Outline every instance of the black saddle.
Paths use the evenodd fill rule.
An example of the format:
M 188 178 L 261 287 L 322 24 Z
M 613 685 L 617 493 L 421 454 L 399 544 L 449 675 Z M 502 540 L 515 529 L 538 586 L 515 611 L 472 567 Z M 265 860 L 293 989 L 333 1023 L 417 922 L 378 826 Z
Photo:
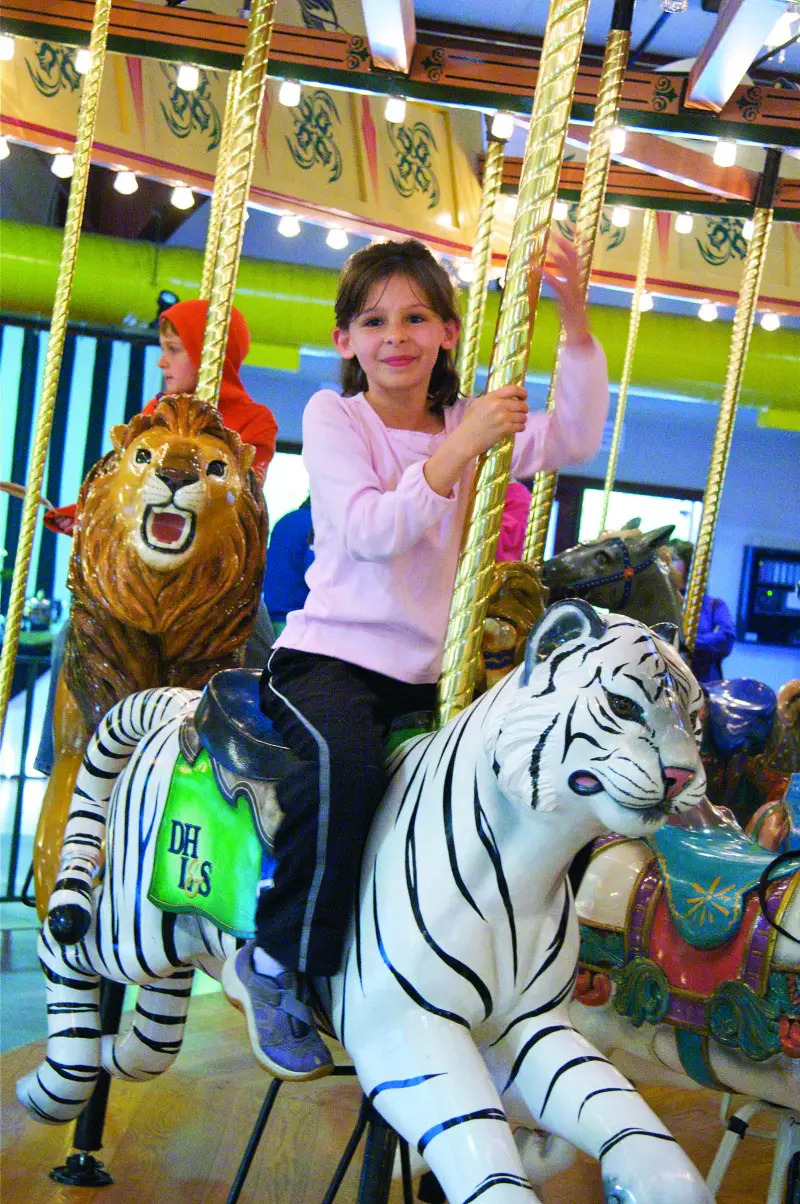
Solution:
M 259 699 L 260 669 L 230 669 L 217 672 L 204 688 L 194 716 L 194 725 L 200 742 L 212 758 L 234 773 L 255 780 L 273 780 L 282 776 L 292 762 L 294 755 L 286 746 L 271 722 L 261 711 Z

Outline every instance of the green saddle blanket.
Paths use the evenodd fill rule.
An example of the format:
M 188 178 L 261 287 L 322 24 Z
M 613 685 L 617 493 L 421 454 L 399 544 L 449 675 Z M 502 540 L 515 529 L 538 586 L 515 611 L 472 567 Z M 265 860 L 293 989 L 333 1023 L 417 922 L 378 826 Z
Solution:
M 255 934 L 255 908 L 259 890 L 270 883 L 274 862 L 269 849 L 259 836 L 252 812 L 252 805 L 244 793 L 237 793 L 230 803 L 219 791 L 208 752 L 202 750 L 192 766 L 181 754 L 174 768 L 167 800 L 157 836 L 154 865 L 148 897 L 156 906 L 171 912 L 194 914 L 211 921 L 219 928 L 237 937 L 248 938 Z

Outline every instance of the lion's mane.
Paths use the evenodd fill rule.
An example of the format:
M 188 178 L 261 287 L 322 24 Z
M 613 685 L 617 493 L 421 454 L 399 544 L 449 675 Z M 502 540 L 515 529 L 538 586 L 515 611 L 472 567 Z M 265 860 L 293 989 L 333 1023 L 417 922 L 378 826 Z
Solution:
M 226 429 L 216 408 L 185 394 L 165 397 L 151 414 L 139 414 L 113 433 L 115 446 L 89 472 L 79 493 L 68 582 L 73 595 L 70 632 L 65 653 L 66 680 L 91 731 L 109 707 L 131 692 L 158 685 L 203 686 L 214 671 L 240 664 L 259 602 L 267 536 L 267 512 L 262 489 L 249 467 L 253 453 L 236 432 Z M 225 442 L 236 463 L 243 486 L 212 523 L 199 514 L 192 557 L 173 570 L 159 571 L 142 561 L 130 536 L 132 518 L 122 511 L 115 495 L 127 470 L 122 457 L 131 443 L 149 429 L 178 447 L 203 434 Z

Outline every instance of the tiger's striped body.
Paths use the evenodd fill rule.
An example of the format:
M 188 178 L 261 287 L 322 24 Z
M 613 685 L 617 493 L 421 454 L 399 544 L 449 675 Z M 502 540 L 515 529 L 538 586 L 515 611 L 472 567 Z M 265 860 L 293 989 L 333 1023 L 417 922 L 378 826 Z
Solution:
M 702 798 L 704 780 L 693 732 L 700 691 L 673 651 L 639 623 L 614 615 L 604 623 L 586 604 L 562 603 L 548 611 L 531 635 L 525 665 L 440 731 L 407 744 L 394 756 L 391 784 L 374 823 L 364 860 L 360 898 L 342 971 L 318 986 L 366 1091 L 389 1122 L 425 1156 L 454 1204 L 485 1198 L 487 1204 L 514 1204 L 534 1198 L 507 1120 L 540 1124 L 601 1159 L 607 1197 L 631 1204 L 705 1204 L 710 1198 L 698 1175 L 668 1133 L 622 1076 L 572 1027 L 567 1014 L 577 961 L 578 932 L 565 869 L 582 844 L 611 827 L 633 836 L 653 831 L 672 809 L 683 809 Z M 197 921 L 160 916 L 151 944 L 166 946 L 159 960 L 152 948 L 145 964 L 119 958 L 141 983 L 223 954 L 224 940 Z M 83 975 L 112 968 L 106 948 L 115 918 L 103 896 L 118 882 L 110 865 L 111 882 L 98 891 L 96 920 L 89 938 L 73 950 L 61 949 L 65 967 Z M 124 829 L 139 831 L 138 873 L 147 866 L 140 847 L 158 807 L 150 804 L 144 824 L 134 828 L 136 784 L 148 770 L 139 749 L 119 780 L 112 802 L 111 833 L 116 840 Z M 20 1096 L 31 1111 L 48 1111 L 35 1075 L 20 1083 Z M 119 943 L 136 923 L 129 906 L 116 913 Z M 163 759 L 187 701 L 173 703 L 172 734 L 162 736 Z M 147 881 L 139 877 L 140 926 L 155 922 L 144 906 Z M 44 961 L 54 970 L 58 953 L 45 926 Z M 55 1063 L 69 1067 L 59 1045 Z M 123 856 L 109 843 L 109 860 Z

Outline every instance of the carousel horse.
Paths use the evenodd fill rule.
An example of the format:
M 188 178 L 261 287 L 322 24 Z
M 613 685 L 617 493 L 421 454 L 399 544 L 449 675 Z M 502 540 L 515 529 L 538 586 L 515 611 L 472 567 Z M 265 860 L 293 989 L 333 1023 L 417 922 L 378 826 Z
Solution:
M 713 804 L 730 809 L 739 821 L 749 829 L 757 814 L 762 815 L 765 805 L 778 804 L 770 813 L 776 814 L 792 774 L 800 772 L 800 681 L 794 679 L 785 683 L 776 694 L 768 685 L 751 679 L 743 678 L 711 683 L 707 686 L 709 703 L 703 743 L 703 754 L 707 777 L 707 793 Z M 763 834 L 767 847 L 771 847 L 765 828 Z
M 634 840 L 656 832 L 671 812 L 685 811 L 703 798 L 704 776 L 696 742 L 702 693 L 672 646 L 632 619 L 600 616 L 584 602 L 561 602 L 544 613 L 528 639 L 524 664 L 441 729 L 404 742 L 392 756 L 390 785 L 373 823 L 363 860 L 360 891 L 340 972 L 316 983 L 320 1005 L 354 1062 L 365 1093 L 388 1122 L 426 1158 L 453 1204 L 484 1198 L 504 1204 L 535 1200 L 509 1122 L 551 1131 L 600 1159 L 606 1200 L 636 1204 L 710 1204 L 711 1197 L 692 1164 L 624 1077 L 575 1030 L 567 1016 L 578 951 L 578 931 L 566 870 L 579 846 L 612 829 Z M 83 1107 L 103 1062 L 112 1075 L 146 1079 L 166 1068 L 179 1050 L 194 966 L 215 974 L 252 926 L 256 884 L 268 871 L 258 839 L 252 856 L 238 835 L 244 813 L 269 824 L 271 786 L 287 753 L 259 713 L 254 679 L 243 672 L 217 675 L 202 696 L 165 688 L 136 695 L 111 709 L 87 749 L 66 834 L 65 863 L 39 943 L 47 980 L 49 1037 L 46 1061 L 18 1083 L 18 1097 L 34 1118 L 55 1123 L 73 1118 Z M 140 984 L 134 1028 L 126 1035 L 101 1038 L 97 1022 L 98 976 Z M 235 885 L 244 898 L 246 925 L 225 904 Z M 104 879 L 92 885 L 98 845 L 107 834 Z M 213 813 L 229 835 L 211 844 L 207 835 Z M 178 902 L 167 912 L 153 902 L 170 888 Z M 235 872 L 219 858 L 233 843 Z M 224 699 L 240 698 L 231 713 Z
M 783 795 L 780 799 L 766 803 L 758 809 L 747 826 L 746 832 L 764 848 L 774 853 L 800 851 L 800 770 L 790 777 Z
M 258 606 L 266 552 L 267 518 L 263 492 L 251 471 L 254 449 L 225 427 L 216 408 L 183 394 L 164 397 L 152 414 L 140 414 L 110 431 L 113 449 L 90 470 L 79 492 L 68 581 L 73 598 L 63 666 L 57 685 L 54 714 L 55 762 L 42 806 L 34 847 L 36 895 L 42 913 L 56 876 L 65 820 L 78 770 L 89 739 L 105 713 L 128 694 L 160 684 L 201 688 L 217 670 L 240 665 Z
M 591 604 L 618 613 L 626 614 L 649 626 L 662 622 L 673 623 L 680 631 L 682 622 L 682 602 L 671 575 L 657 552 L 667 541 L 674 528 L 666 526 L 644 533 L 635 529 L 605 533 L 597 539 L 579 544 L 562 552 L 542 565 L 542 581 L 549 590 L 550 601 L 574 597 L 583 598 Z

